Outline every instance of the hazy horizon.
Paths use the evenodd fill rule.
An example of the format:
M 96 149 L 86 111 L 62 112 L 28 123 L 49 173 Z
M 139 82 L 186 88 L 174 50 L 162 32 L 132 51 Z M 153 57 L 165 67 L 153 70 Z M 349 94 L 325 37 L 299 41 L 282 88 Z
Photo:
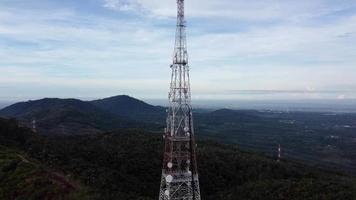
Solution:
M 295 100 L 287 99 L 261 100 L 231 99 L 227 100 L 225 99 L 192 99 L 193 108 L 198 109 L 242 109 L 263 110 L 286 111 L 304 111 L 327 112 L 332 112 L 355 113 L 356 111 L 356 99 L 301 99 Z M 133 97 L 155 106 L 168 106 L 168 99 L 153 99 L 141 98 L 133 96 Z M 25 102 L 31 100 L 36 100 L 46 98 L 58 98 L 56 97 L 43 97 L 39 98 L 30 99 L 6 100 L 0 100 L 0 109 L 18 102 Z M 106 97 L 100 97 L 96 98 L 93 97 L 89 98 L 75 98 L 85 101 L 87 101 L 105 98 Z M 71 98 L 72 97 L 62 98 L 63 99 Z

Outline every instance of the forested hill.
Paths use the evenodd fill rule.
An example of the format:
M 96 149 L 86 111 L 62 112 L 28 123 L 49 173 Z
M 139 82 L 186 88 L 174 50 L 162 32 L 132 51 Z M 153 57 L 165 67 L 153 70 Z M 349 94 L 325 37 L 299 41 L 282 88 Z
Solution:
M 8 151 L 23 152 L 20 154 L 40 166 L 45 167 L 48 173 L 61 172 L 72 180 L 76 180 L 81 187 L 74 192 L 78 195 L 67 195 L 66 199 L 104 199 L 128 200 L 157 199 L 160 180 L 162 151 L 163 147 L 161 136 L 139 130 L 129 130 L 113 133 L 90 135 L 64 136 L 39 136 L 26 129 L 17 127 L 15 120 L 0 120 L 0 144 L 7 150 L 1 155 L 8 155 Z M 236 146 L 229 146 L 207 141 L 198 141 L 198 164 L 201 186 L 202 200 L 216 200 L 261 199 L 265 200 L 274 199 L 279 200 L 292 199 L 356 199 L 356 181 L 354 177 L 310 168 L 300 164 L 283 161 L 278 163 L 274 159 L 240 151 Z M 31 175 L 33 171 L 23 171 L 21 176 L 10 170 L 3 157 L 0 157 L 0 194 L 2 199 L 10 199 L 15 194 L 19 194 L 10 187 L 4 187 L 7 183 L 3 177 L 11 177 L 12 184 L 18 188 L 35 187 L 36 182 L 32 182 L 25 178 Z M 59 193 L 42 193 L 42 197 L 37 195 L 40 191 L 48 191 L 54 185 L 46 184 L 41 184 L 41 190 L 27 190 L 34 193 L 26 197 L 26 199 L 63 199 Z M 0 151 L 5 151 L 2 147 Z
M 245 150 L 264 153 L 271 156 L 276 155 L 278 146 L 282 147 L 281 156 L 287 159 L 298 160 L 310 165 L 322 167 L 338 171 L 345 171 L 356 174 L 356 148 L 355 144 L 356 120 L 356 113 L 350 113 L 291 112 L 285 112 L 266 110 L 236 110 L 222 109 L 214 111 L 207 110 L 201 111 L 194 110 L 194 123 L 196 136 L 200 138 L 207 138 L 229 144 L 236 144 Z M 73 99 L 44 99 L 19 103 L 0 110 L 0 117 L 15 117 L 25 126 L 31 127 L 31 121 L 36 118 L 38 134 L 48 134 L 77 135 L 103 133 L 119 129 L 138 128 L 162 133 L 165 126 L 166 113 L 163 107 L 150 105 L 140 100 L 124 95 L 120 95 L 93 101 L 84 101 Z
M 28 200 L 61 199 L 88 199 L 86 188 L 78 181 L 58 170 L 53 169 L 29 155 L 26 151 L 30 149 L 30 143 L 39 143 L 42 139 L 33 134 L 29 129 L 17 127 L 16 121 L 12 120 L 4 120 L 0 119 L 0 199 L 5 200 L 17 200 L 24 199 Z
M 18 119 L 24 126 L 32 127 L 32 121 L 36 119 L 36 126 L 40 133 L 45 134 L 61 134 L 65 135 L 80 134 L 90 134 L 103 132 L 116 129 L 127 128 L 139 128 L 154 129 L 158 126 L 148 121 L 146 121 L 132 118 L 114 113 L 109 112 L 110 109 L 107 110 L 100 107 L 101 103 L 99 102 L 107 100 L 101 100 L 90 102 L 74 99 L 45 98 L 38 100 L 17 103 L 0 110 L 0 116 L 5 117 Z M 141 104 L 136 100 L 133 99 L 125 100 L 120 99 L 126 99 L 126 97 L 117 96 L 115 105 L 124 107 L 128 106 L 129 110 Z M 146 107 L 152 108 L 154 106 L 146 105 Z M 139 112 L 132 110 L 132 114 Z M 143 109 L 142 105 L 139 109 Z

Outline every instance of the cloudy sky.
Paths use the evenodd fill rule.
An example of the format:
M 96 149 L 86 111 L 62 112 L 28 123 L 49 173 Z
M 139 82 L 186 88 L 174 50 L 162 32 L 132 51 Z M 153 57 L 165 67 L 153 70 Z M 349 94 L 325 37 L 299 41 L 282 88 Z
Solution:
M 89 98 L 104 97 L 119 94 L 127 94 L 142 98 L 167 98 L 170 73 L 169 68 L 173 50 L 175 27 L 176 0 L 0 0 L 0 100 L 27 99 L 46 97 L 64 97 Z M 190 58 L 193 98 L 200 99 L 351 99 L 356 98 L 356 0 L 349 0 L 186 0 L 186 12 L 188 24 L 188 45 Z

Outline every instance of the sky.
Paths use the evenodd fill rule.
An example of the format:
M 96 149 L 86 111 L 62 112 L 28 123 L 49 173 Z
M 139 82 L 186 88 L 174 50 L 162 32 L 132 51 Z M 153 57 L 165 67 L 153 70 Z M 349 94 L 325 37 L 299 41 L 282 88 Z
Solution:
M 165 99 L 168 95 L 175 29 L 176 0 L 0 0 L 0 100 L 22 100 L 49 97 L 92 99 L 122 94 L 127 94 L 138 98 Z M 252 0 L 186 0 L 187 35 L 191 72 L 192 99 L 235 99 L 258 100 L 285 99 L 356 99 L 356 0 Z

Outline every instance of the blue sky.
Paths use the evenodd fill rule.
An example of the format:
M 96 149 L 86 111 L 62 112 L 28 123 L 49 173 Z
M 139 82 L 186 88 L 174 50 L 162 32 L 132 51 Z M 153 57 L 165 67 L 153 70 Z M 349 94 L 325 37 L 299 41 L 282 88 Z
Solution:
M 46 97 L 72 97 L 85 99 L 123 94 L 127 94 L 140 98 L 167 98 L 170 74 L 169 68 L 173 51 L 175 28 L 176 0 L 0 0 L 0 100 L 22 100 Z M 186 0 L 186 12 L 188 23 L 188 44 L 190 59 L 193 99 L 252 99 L 256 100 L 273 99 L 356 99 L 356 0 L 256 0 L 252 1 L 240 0 Z

